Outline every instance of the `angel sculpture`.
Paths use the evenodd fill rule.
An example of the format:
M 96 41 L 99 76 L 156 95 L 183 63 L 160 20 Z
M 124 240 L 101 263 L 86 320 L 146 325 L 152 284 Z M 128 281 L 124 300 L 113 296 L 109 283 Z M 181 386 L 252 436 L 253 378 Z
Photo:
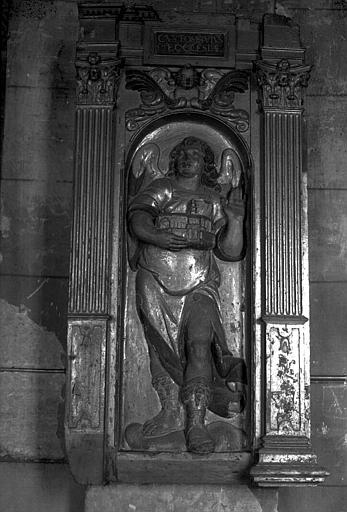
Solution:
M 158 395 L 161 405 L 159 414 L 145 422 L 142 428 L 143 437 L 156 438 L 177 431 L 184 430 L 187 450 L 198 454 L 213 453 L 215 444 L 205 425 L 205 417 L 207 409 L 223 417 L 230 417 L 233 413 L 242 411 L 244 404 L 244 387 L 246 383 L 246 370 L 244 360 L 233 355 L 228 348 L 221 318 L 219 292 L 220 276 L 215 257 L 227 261 L 237 261 L 243 258 L 245 250 L 244 232 L 245 204 L 243 174 L 232 162 L 237 156 L 232 149 L 225 150 L 222 157 L 222 173 L 217 171 L 213 152 L 207 143 L 191 135 L 185 138 L 170 151 L 168 172 L 164 173 L 158 168 L 159 148 L 154 142 L 141 147 L 134 159 L 129 183 L 130 201 L 128 212 L 128 224 L 131 243 L 129 257 L 131 268 L 137 271 L 136 282 L 137 310 L 148 346 L 152 384 Z

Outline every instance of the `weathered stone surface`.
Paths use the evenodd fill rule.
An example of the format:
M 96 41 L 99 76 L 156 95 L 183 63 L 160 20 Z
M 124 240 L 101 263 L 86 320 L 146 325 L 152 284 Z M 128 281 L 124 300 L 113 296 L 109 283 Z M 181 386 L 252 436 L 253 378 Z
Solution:
M 90 485 L 93 483 L 102 484 L 104 479 L 104 465 L 103 454 L 104 438 L 103 433 L 90 431 L 85 433 L 78 430 L 69 434 L 65 438 L 65 445 L 71 471 L 77 481 L 86 485 Z
M 6 90 L 6 101 L 3 151 L 2 174 L 3 178 L 42 179 L 52 181 L 58 180 L 73 181 L 73 153 L 74 107 L 72 91 L 67 89 L 32 87 L 11 87 Z
M 334 10 L 294 9 L 289 10 L 288 14 L 294 21 L 300 25 L 301 31 L 301 38 L 303 46 L 307 48 L 306 57 L 306 62 L 314 65 L 311 75 L 308 90 L 308 94 L 313 95 L 338 95 L 347 93 L 347 62 L 345 58 L 347 50 L 347 16 L 344 16 L 345 12 L 339 9 Z
M 250 14 L 269 12 L 273 10 L 273 0 L 191 0 L 188 2 L 185 0 L 148 0 L 145 4 L 151 6 L 159 12 L 164 11 L 189 12 L 204 12 L 213 13 L 217 12 L 240 13 L 244 14 L 246 12 Z M 209 21 L 205 17 L 204 23 L 208 25 Z
M 77 2 L 56 1 L 54 2 L 37 2 L 36 10 L 31 1 L 31 10 L 27 9 L 30 2 L 17 2 L 12 11 L 13 15 L 10 19 L 9 29 L 10 35 L 7 48 L 8 55 L 7 62 L 7 86 L 19 86 L 44 88 L 49 87 L 74 87 L 75 72 L 74 65 L 75 44 L 78 38 L 78 25 Z
M 306 106 L 307 130 L 308 164 L 308 186 L 317 188 L 347 188 L 347 175 L 346 171 L 347 151 L 346 137 L 347 129 L 347 97 L 307 97 Z
M 67 276 L 69 267 L 71 209 L 72 183 L 57 183 L 53 185 L 46 182 L 4 181 L 2 185 L 3 207 L 2 223 L 5 227 L 2 234 L 2 273 L 13 274 Z
M 347 190 L 311 190 L 309 193 L 309 209 L 308 213 L 309 227 L 309 237 L 310 281 L 347 281 Z
M 157 10 L 166 10 L 185 11 L 189 11 L 193 12 L 199 10 L 199 0 L 190 0 L 189 5 L 183 0 L 165 0 L 167 1 L 159 0 L 150 0 L 145 4 L 151 6 Z M 215 4 L 217 0 L 213 0 L 213 4 Z
M 311 373 L 318 375 L 327 375 L 331 374 L 340 375 L 347 375 L 347 360 L 346 339 L 345 334 L 347 331 L 347 289 L 346 282 L 337 283 L 321 282 L 310 284 L 311 328 Z
M 312 10 L 317 9 L 321 10 L 322 9 L 329 9 L 334 7 L 335 0 L 279 0 L 281 1 L 276 0 L 276 10 L 278 14 L 282 14 L 284 10 L 287 10 L 287 15 L 291 15 L 289 9 L 310 9 Z
M 222 512 L 227 510 L 231 512 L 277 512 L 277 492 L 273 490 L 250 489 L 246 486 L 236 486 L 224 487 L 208 485 L 203 486 L 195 485 L 146 485 L 140 486 L 123 484 L 104 487 L 90 487 L 86 492 L 85 512 L 123 512 L 127 511 L 138 512 L 162 512 L 166 511 L 181 512 L 208 512 Z
M 317 454 L 320 465 L 324 466 L 330 473 L 330 477 L 327 478 L 326 485 L 346 485 L 347 479 L 347 387 L 344 383 L 330 382 L 328 383 L 314 383 L 311 387 L 312 432 L 312 444 L 314 452 Z
M 156 453 L 149 453 L 138 451 L 120 452 L 117 457 L 117 481 L 123 483 L 140 484 L 169 484 L 212 485 L 226 485 L 235 486 L 248 483 L 247 477 L 252 463 L 250 453 L 245 451 L 241 452 L 232 452 L 216 453 L 197 456 L 191 453 L 169 452 L 162 442 Z M 178 447 L 171 444 L 171 449 Z
M 73 481 L 71 474 L 67 465 L 63 464 L 50 464 L 8 463 L 0 463 L 0 510 L 6 512 L 84 512 L 84 488 Z
M 315 487 L 317 488 L 307 487 L 308 488 L 282 489 L 279 492 L 279 504 L 278 508 L 279 512 L 344 512 L 346 507 L 347 495 L 347 487 Z
M 208 26 L 206 20 L 207 12 L 198 12 L 194 13 L 190 10 L 180 9 L 182 10 L 172 9 L 162 11 L 158 10 L 161 20 L 165 22 L 171 22 L 176 24 L 180 24 L 185 26 L 189 26 L 193 24 L 203 26 L 201 27 Z M 233 25 L 235 21 L 234 16 L 231 12 L 208 12 L 209 22 L 213 25 L 225 25 L 223 26 Z
M 255 14 L 259 12 L 263 14 L 267 12 L 273 12 L 273 0 L 217 0 L 218 9 L 221 11 L 232 12 L 237 14 L 241 11 L 247 11 L 250 15 Z
M 0 457 L 4 459 L 14 459 L 18 460 L 33 459 L 60 459 L 64 457 L 61 441 L 58 437 L 57 432 L 62 436 L 63 412 L 63 406 L 62 391 L 65 380 L 65 374 L 18 372 L 1 372 L 0 377 L 1 394 L 0 399 L 0 414 L 1 418 L 0 429 Z
M 9 303 L 4 300 L 0 299 L 0 366 L 6 367 L 41 368 L 65 368 L 65 354 L 61 344 L 54 333 L 47 330 L 30 319 L 26 309 L 15 306 Z
M 19 314 L 25 315 L 25 319 L 29 319 L 34 322 L 41 331 L 45 333 L 44 336 L 54 334 L 59 341 L 61 346 L 66 348 L 67 320 L 68 280 L 67 279 L 45 277 L 3 276 L 0 275 L 0 297 L 10 304 L 17 307 Z M 10 335 L 10 326 L 5 328 Z M 54 359 L 57 365 L 58 359 Z M 26 338 L 25 343 L 29 344 Z M 45 361 L 46 356 L 42 355 Z

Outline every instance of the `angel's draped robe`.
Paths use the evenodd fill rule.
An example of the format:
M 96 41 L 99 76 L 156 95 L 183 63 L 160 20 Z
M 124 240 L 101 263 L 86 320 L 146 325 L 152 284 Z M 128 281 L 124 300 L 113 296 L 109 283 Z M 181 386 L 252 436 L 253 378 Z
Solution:
M 205 230 L 215 234 L 217 238 L 226 221 L 219 195 L 213 189 L 203 186 L 196 192 L 188 191 L 179 187 L 173 178 L 159 178 L 137 194 L 130 204 L 128 214 L 132 250 L 130 256 L 131 269 L 137 269 L 136 284 L 136 302 L 138 314 L 143 326 L 151 357 L 155 357 L 160 363 L 152 366 L 152 377 L 154 368 L 157 373 L 167 373 L 181 387 L 184 382 L 184 369 L 186 364 L 185 343 L 187 327 L 193 328 L 201 322 L 201 318 L 208 319 L 208 327 L 211 334 L 211 343 L 213 374 L 212 388 L 213 396 L 209 409 L 222 416 L 229 416 L 231 411 L 235 411 L 235 402 L 239 401 L 239 395 L 230 391 L 226 384 L 230 382 L 246 382 L 246 370 L 244 360 L 233 356 L 227 345 L 221 315 L 219 293 L 220 275 L 213 251 L 209 249 L 189 248 L 178 251 L 171 251 L 154 245 L 136 241 L 131 230 L 131 222 L 134 212 L 143 211 L 152 215 L 154 224 L 159 228 L 166 229 L 198 242 L 200 232 Z M 239 402 L 239 409 L 243 409 L 243 404 Z

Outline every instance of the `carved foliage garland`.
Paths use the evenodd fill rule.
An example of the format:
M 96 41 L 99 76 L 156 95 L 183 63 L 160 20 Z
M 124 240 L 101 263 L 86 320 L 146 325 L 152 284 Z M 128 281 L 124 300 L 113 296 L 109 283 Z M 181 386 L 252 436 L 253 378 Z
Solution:
M 271 406 L 270 427 L 271 431 L 289 433 L 293 431 L 299 431 L 301 426 L 300 417 L 300 369 L 299 352 L 300 338 L 303 334 L 298 326 L 294 326 L 270 326 L 267 334 L 268 338 L 269 349 L 271 352 L 271 361 L 270 386 L 270 400 Z
M 141 103 L 137 108 L 128 110 L 126 114 L 126 122 L 128 130 L 134 130 L 138 128 L 139 124 L 154 116 L 164 112 L 188 108 L 203 111 L 208 111 L 223 118 L 228 122 L 235 126 L 238 131 L 243 132 L 249 128 L 249 114 L 244 110 L 234 108 L 235 93 L 245 92 L 248 87 L 248 76 L 246 72 L 235 70 L 225 74 L 217 69 L 207 69 L 201 72 L 188 65 L 176 72 L 171 71 L 165 68 L 156 68 L 147 72 L 136 70 L 128 70 L 126 74 L 126 88 L 132 90 L 140 92 Z
M 120 60 L 105 58 L 95 52 L 91 52 L 85 59 L 81 59 L 76 62 L 77 78 L 77 101 L 79 105 L 88 104 L 105 105 L 114 104 L 115 100 L 116 91 L 120 75 Z
M 75 429 L 98 429 L 102 420 L 101 417 L 101 405 L 103 397 L 103 388 L 102 384 L 104 352 L 104 341 L 105 328 L 104 323 L 100 322 L 93 325 L 85 322 L 70 326 L 71 334 L 71 343 L 70 354 L 71 390 L 69 423 L 69 427 Z
M 262 87 L 263 95 L 263 107 L 294 108 L 301 108 L 303 103 L 302 90 L 307 87 L 310 74 L 311 66 L 297 65 L 292 65 L 287 59 L 283 59 L 275 65 L 264 62 L 256 63 L 258 83 Z

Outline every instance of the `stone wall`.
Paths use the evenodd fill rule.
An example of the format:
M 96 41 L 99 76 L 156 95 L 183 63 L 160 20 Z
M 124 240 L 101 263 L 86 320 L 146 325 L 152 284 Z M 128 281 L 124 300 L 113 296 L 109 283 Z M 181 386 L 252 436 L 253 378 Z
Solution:
M 347 355 L 343 334 L 347 328 L 347 318 L 344 312 L 347 304 L 347 176 L 346 167 L 347 145 L 346 135 L 347 121 L 347 68 L 344 55 L 347 50 L 347 1 L 312 1 L 305 0 L 282 2 L 279 6 L 281 13 L 289 16 L 300 25 L 302 41 L 307 48 L 307 61 L 314 64 L 306 104 L 308 161 L 309 213 L 310 285 L 311 325 L 312 442 L 320 462 L 332 475 L 326 480 L 325 487 L 310 489 L 281 491 L 279 499 L 279 512 L 303 511 L 341 512 L 345 509 L 347 474 L 347 392 L 346 381 L 337 377 L 347 376 Z
M 10 3 L 9 30 L 7 44 L 7 62 L 6 93 L 2 167 L 0 313 L 0 388 L 0 437 L 1 475 L 0 510 L 38 512 L 48 509 L 67 512 L 83 510 L 84 490 L 74 483 L 65 460 L 62 437 L 63 431 L 67 297 L 73 166 L 74 48 L 77 37 L 77 7 L 75 2 L 16 1 Z
M 13 0 L 10 5 L 4 132 L 2 159 L 2 189 L 0 293 L 0 378 L 1 382 L 0 407 L 0 509 L 11 512 L 36 511 L 83 512 L 84 489 L 73 482 L 65 458 L 62 439 L 68 269 L 72 190 L 74 111 L 74 55 L 78 28 L 76 0 Z M 345 333 L 347 329 L 347 174 L 346 170 L 347 86 L 347 2 L 343 0 L 282 0 L 227 0 L 154 0 L 145 2 L 159 10 L 162 18 L 172 20 L 186 12 L 199 11 L 202 22 L 231 12 L 246 16 L 258 22 L 265 12 L 277 12 L 291 17 L 300 25 L 303 43 L 307 48 L 307 63 L 315 63 L 306 104 L 309 186 L 309 214 L 312 374 L 312 414 L 313 444 L 320 461 L 331 473 L 324 488 L 280 490 L 277 508 L 279 512 L 343 512 L 347 496 L 347 387 L 341 377 L 347 374 L 347 352 L 345 348 Z M 269 510 L 268 500 L 259 498 L 259 512 Z M 277 506 L 271 501 L 272 511 Z

